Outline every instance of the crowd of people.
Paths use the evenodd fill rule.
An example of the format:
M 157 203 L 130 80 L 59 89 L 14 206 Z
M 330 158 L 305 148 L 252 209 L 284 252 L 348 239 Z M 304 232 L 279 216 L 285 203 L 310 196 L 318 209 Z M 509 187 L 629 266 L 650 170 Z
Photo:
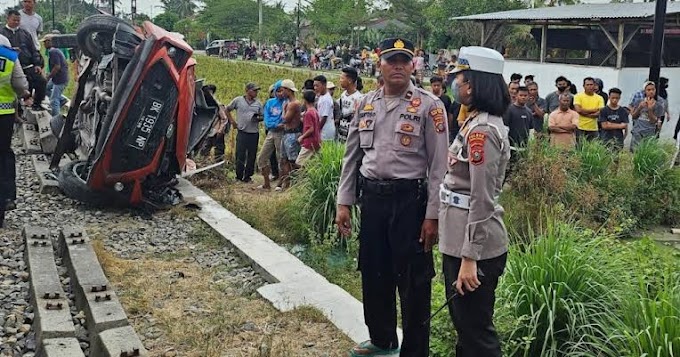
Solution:
M 346 141 L 350 122 L 353 118 L 357 103 L 362 98 L 363 81 L 354 67 L 346 67 L 342 69 L 339 83 L 343 91 L 338 100 L 332 99 L 337 86 L 322 75 L 306 80 L 300 91 L 291 79 L 282 79 L 272 84 L 268 89 L 269 99 L 263 104 L 257 98 L 261 87 L 253 82 L 245 84 L 245 94 L 235 98 L 225 106 L 219 105 L 215 100 L 213 94 L 216 89 L 214 85 L 206 85 L 203 89 L 209 102 L 220 108 L 218 120 L 213 131 L 206 140 L 200 151 L 206 156 L 214 146 L 217 158 L 224 154 L 224 136 L 227 130 L 236 130 L 235 157 L 235 169 L 236 179 L 241 182 L 250 183 L 257 169 L 263 177 L 263 184 L 256 188 L 266 190 L 271 189 L 271 182 L 278 180 L 275 190 L 280 191 L 290 186 L 290 174 L 303 166 L 320 148 L 324 141 Z M 263 123 L 265 135 L 262 147 L 258 153 L 258 146 L 260 138 L 260 123 Z

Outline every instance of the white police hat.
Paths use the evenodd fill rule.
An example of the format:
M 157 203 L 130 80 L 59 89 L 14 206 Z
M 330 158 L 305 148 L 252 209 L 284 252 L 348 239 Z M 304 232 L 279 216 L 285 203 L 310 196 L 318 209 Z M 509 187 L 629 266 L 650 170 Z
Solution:
M 470 70 L 495 74 L 503 74 L 504 58 L 500 53 L 490 48 L 475 46 L 470 46 L 468 47 L 461 47 L 458 57 L 458 60 L 454 68 L 450 73 L 455 73 L 466 70 Z

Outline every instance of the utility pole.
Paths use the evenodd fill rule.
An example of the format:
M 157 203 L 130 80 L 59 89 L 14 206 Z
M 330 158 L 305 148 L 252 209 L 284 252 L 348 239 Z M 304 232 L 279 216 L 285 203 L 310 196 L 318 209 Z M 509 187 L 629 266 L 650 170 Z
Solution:
M 301 25 L 300 20 L 301 4 L 301 0 L 298 0 L 297 13 L 297 30 L 296 43 L 296 47 L 299 47 L 300 45 L 301 40 L 300 35 L 300 27 Z
M 55 0 L 53 0 L 51 1 L 52 11 L 52 30 L 56 29 L 55 12 Z
M 115 1 L 117 0 L 109 0 L 111 3 L 111 15 L 114 16 L 115 16 Z
M 258 0 L 258 47 L 260 47 L 262 39 L 262 35 L 263 17 L 263 8 L 262 1 L 264 0 Z
M 137 0 L 131 0 L 131 19 L 134 23 L 136 13 L 137 5 Z
M 649 74 L 648 79 L 656 83 L 656 87 L 659 88 L 659 79 L 660 75 L 661 57 L 663 48 L 665 21 L 666 15 L 667 1 L 663 0 L 657 0 L 656 2 L 654 22 L 650 58 Z

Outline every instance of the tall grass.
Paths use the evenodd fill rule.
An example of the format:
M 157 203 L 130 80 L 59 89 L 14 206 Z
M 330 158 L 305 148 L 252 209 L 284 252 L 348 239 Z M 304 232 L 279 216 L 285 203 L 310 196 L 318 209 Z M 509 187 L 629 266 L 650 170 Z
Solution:
M 550 222 L 544 235 L 534 239 L 524 252 L 514 251 L 510 254 L 505 276 L 500 286 L 499 308 L 508 310 L 504 313 L 515 317 L 517 323 L 508 334 L 507 352 L 513 356 L 555 356 L 574 355 L 584 351 L 595 354 L 607 345 L 605 321 L 610 318 L 618 304 L 619 291 L 612 288 L 625 270 L 618 264 L 602 259 L 598 240 L 580 241 L 578 231 L 564 223 Z
M 297 202 L 292 208 L 304 216 L 312 234 L 322 239 L 335 232 L 334 223 L 336 212 L 336 197 L 342 168 L 342 164 L 345 148 L 343 144 L 335 142 L 324 142 L 319 152 L 311 159 L 301 171 L 294 187 Z M 358 224 L 357 209 L 353 214 L 353 232 L 357 232 Z

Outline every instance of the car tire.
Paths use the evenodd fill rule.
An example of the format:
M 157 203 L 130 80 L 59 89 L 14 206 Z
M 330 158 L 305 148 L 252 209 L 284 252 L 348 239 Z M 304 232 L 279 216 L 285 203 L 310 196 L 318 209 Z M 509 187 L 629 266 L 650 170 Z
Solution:
M 94 38 L 100 34 L 105 33 L 112 37 L 116 31 L 124 31 L 132 33 L 136 33 L 135 28 L 123 20 L 114 16 L 99 14 L 101 15 L 93 15 L 83 20 L 77 31 L 77 44 L 85 55 L 96 59 L 100 58 L 104 51 L 100 39 Z
M 111 196 L 102 192 L 96 191 L 88 186 L 86 180 L 82 177 L 85 173 L 84 171 L 87 167 L 87 161 L 74 161 L 69 163 L 61 169 L 58 178 L 59 187 L 67 197 L 92 206 L 99 207 L 110 205 L 113 200 Z

